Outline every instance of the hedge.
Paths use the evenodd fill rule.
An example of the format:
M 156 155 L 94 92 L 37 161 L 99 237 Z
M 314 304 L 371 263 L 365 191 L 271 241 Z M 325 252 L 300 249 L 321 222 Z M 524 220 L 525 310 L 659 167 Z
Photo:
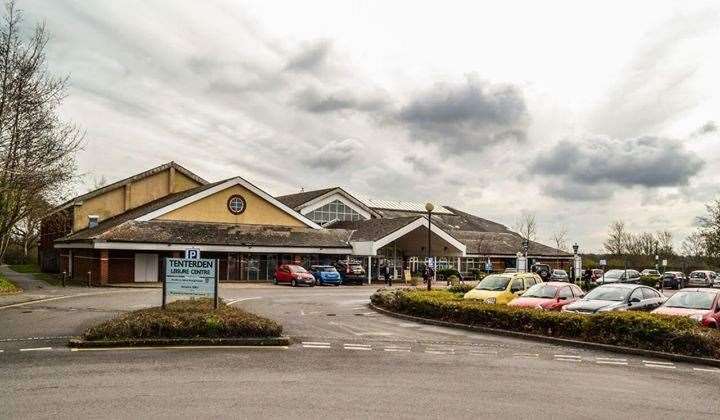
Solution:
M 213 309 L 212 299 L 198 299 L 171 302 L 167 305 L 165 310 L 159 307 L 138 310 L 130 312 L 90 328 L 84 332 L 83 339 L 88 340 L 164 339 L 169 338 L 253 338 L 276 337 L 282 335 L 282 326 L 272 320 L 220 303 L 217 310 Z
M 374 305 L 396 312 L 419 317 L 512 331 L 614 345 L 695 356 L 720 358 L 720 333 L 701 326 L 691 318 L 663 316 L 642 312 L 607 312 L 589 316 L 573 313 L 538 310 L 486 304 L 471 300 L 463 300 L 459 294 L 439 290 L 430 292 L 414 290 L 380 289 L 370 297 Z

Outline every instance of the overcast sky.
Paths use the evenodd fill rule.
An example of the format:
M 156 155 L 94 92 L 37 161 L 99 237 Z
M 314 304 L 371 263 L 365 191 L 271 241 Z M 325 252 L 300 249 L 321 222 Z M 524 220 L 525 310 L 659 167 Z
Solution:
M 610 221 L 623 218 L 632 231 L 670 229 L 678 242 L 693 229 L 694 218 L 703 212 L 703 204 L 718 195 L 720 174 L 720 4 L 716 1 L 587 1 L 379 2 L 311 1 L 101 1 L 19 0 L 29 24 L 44 20 L 52 36 L 48 56 L 52 73 L 70 75 L 69 96 L 62 107 L 63 116 L 87 130 L 85 149 L 78 158 L 87 180 L 104 174 L 110 182 L 173 159 L 211 181 L 239 175 L 275 194 L 339 185 L 357 194 L 382 199 L 425 201 L 451 205 L 512 227 L 522 211 L 537 213 L 540 239 L 548 243 L 553 231 L 565 227 L 585 251 L 600 249 Z

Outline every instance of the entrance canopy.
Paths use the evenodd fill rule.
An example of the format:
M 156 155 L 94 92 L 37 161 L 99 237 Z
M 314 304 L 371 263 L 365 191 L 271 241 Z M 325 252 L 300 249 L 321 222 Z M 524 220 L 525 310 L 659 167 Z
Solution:
M 402 251 L 407 255 L 423 255 L 427 253 L 428 237 L 428 222 L 427 218 L 420 216 L 386 219 L 375 219 L 347 222 L 339 222 L 332 225 L 333 229 L 344 229 L 352 231 L 349 241 L 353 249 L 353 255 L 378 256 L 378 250 L 386 246 L 391 245 Z M 436 225 L 432 223 L 430 236 L 431 242 L 432 254 L 438 256 L 466 256 L 466 246 L 451 235 Z

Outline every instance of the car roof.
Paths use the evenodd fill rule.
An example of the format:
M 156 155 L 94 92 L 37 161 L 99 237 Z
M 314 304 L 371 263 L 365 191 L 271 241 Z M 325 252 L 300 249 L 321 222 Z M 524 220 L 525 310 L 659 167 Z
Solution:
M 540 284 L 552 285 L 550 286 L 560 287 L 572 285 L 570 284 L 572 283 L 551 281 L 549 282 L 544 282 Z
M 633 289 L 639 287 L 644 287 L 646 286 L 636 284 L 620 283 L 614 283 L 612 284 L 606 284 L 599 286 L 598 287 L 598 288 L 602 287 L 607 288 L 613 287 L 618 288 Z
M 685 288 L 680 290 L 678 293 L 681 292 L 700 292 L 717 294 L 720 293 L 720 290 L 716 289 L 702 288 Z

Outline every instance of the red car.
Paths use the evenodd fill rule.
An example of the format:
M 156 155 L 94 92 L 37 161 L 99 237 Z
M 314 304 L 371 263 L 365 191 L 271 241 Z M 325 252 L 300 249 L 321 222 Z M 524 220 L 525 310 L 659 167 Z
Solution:
M 508 303 L 508 306 L 543 309 L 544 310 L 560 311 L 562 307 L 584 296 L 584 292 L 576 285 L 565 282 L 545 282 L 534 285 L 519 297 Z
M 310 285 L 311 287 L 315 285 L 315 277 L 301 266 L 297 265 L 283 264 L 276 269 L 273 282 L 274 284 L 287 283 L 294 287 L 300 284 Z
M 690 317 L 705 326 L 713 328 L 720 326 L 720 291 L 711 289 L 699 288 L 688 289 L 686 288 L 676 293 L 672 296 L 661 306 L 651 313 Z

